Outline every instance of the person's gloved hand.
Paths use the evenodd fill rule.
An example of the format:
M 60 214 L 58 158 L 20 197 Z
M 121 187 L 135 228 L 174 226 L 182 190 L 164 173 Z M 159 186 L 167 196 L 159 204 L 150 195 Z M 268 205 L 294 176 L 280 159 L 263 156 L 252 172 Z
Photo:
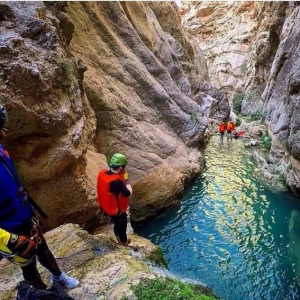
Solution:
M 129 179 L 129 177 L 128 172 L 124 171 L 124 173 L 122 175 L 125 181 Z
M 7 243 L 7 247 L 12 253 L 17 255 L 23 258 L 30 258 L 36 254 L 37 248 L 37 244 L 35 240 L 30 238 L 30 237 L 19 235 L 19 236 L 15 234 L 12 233 Z

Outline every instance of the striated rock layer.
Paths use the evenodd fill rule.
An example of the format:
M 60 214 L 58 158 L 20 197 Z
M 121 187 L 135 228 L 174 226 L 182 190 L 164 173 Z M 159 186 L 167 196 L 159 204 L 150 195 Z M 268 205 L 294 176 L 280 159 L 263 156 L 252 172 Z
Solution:
M 54 229 L 46 233 L 45 236 L 49 247 L 55 256 L 61 269 L 65 271 L 68 275 L 73 276 L 81 282 L 75 289 L 65 291 L 74 299 L 79 300 L 133 300 L 138 298 L 131 288 L 147 280 L 154 279 L 162 281 L 167 278 L 171 278 L 175 279 L 175 276 L 165 269 L 167 265 L 162 253 L 161 249 L 156 246 L 149 241 L 136 235 L 130 235 L 132 246 L 128 247 L 121 246 L 116 243 L 113 231 L 112 226 L 103 226 L 98 234 L 92 235 L 81 229 L 78 225 L 70 224 L 65 224 Z M 15 300 L 17 292 L 15 287 L 19 281 L 23 280 L 21 269 L 5 260 L 0 261 L 1 274 L 0 289 L 0 300 Z M 187 288 L 193 287 L 196 295 L 200 298 L 213 300 L 219 298 L 207 287 L 203 286 L 199 281 L 198 285 L 181 282 Z M 50 278 L 50 272 L 38 264 L 38 268 L 44 282 L 51 287 Z M 178 295 L 184 295 L 184 291 L 177 290 Z M 152 292 L 156 293 L 159 292 L 158 287 Z M 176 281 L 181 281 L 178 277 Z
M 131 203 L 131 217 L 135 222 L 155 216 L 160 212 L 177 204 L 184 187 L 201 169 L 202 157 L 200 149 L 207 137 L 207 118 L 223 118 L 229 115 L 228 99 L 209 84 L 205 60 L 201 51 L 180 25 L 180 18 L 177 6 L 170 2 L 67 2 L 0 2 L 0 100 L 7 107 L 10 121 L 8 138 L 5 143 L 27 188 L 39 204 L 51 217 L 45 228 L 52 228 L 64 222 L 74 222 L 84 226 L 90 224 L 97 211 L 95 188 L 97 174 L 100 168 L 107 167 L 107 159 L 115 152 L 121 152 L 128 156 L 129 162 L 128 170 L 134 191 Z
M 107 300 L 109 299 L 114 300 L 120 299 L 125 295 L 130 295 L 130 286 L 137 283 L 146 278 L 154 278 L 160 275 L 154 273 L 149 262 L 149 258 L 154 257 L 159 253 L 157 247 L 141 237 L 132 236 L 132 242 L 136 244 L 136 251 L 129 247 L 118 246 L 113 239 L 113 233 L 110 227 L 105 228 L 102 232 L 96 235 L 90 235 L 76 225 L 66 224 L 51 231 L 46 234 L 47 241 L 54 254 L 57 259 L 59 265 L 64 271 L 80 280 L 80 284 L 77 288 L 67 291 L 70 296 L 77 300 L 96 300 L 100 299 Z M 1 300 L 11 300 L 16 299 L 16 289 L 17 282 L 22 280 L 22 273 L 20 268 L 4 260 L 0 262 L 1 269 L 0 296 Z M 50 273 L 44 268 L 39 265 L 39 270 L 44 282 L 50 286 Z
M 182 9 L 183 17 L 183 26 L 197 37 L 198 43 L 203 51 L 208 63 L 209 74 L 212 84 L 227 94 L 228 98 L 233 98 L 239 94 L 244 98 L 242 105 L 242 114 L 249 115 L 261 111 L 263 104 L 261 99 L 261 95 L 265 88 L 274 57 L 279 44 L 279 36 L 284 21 L 290 9 L 288 2 L 230 1 L 202 1 L 200 2 L 188 1 L 183 3 Z
M 272 140 L 271 154 L 270 159 L 273 164 L 277 165 L 278 169 L 284 176 L 288 184 L 294 192 L 299 194 L 300 186 L 300 111 L 299 107 L 300 87 L 299 80 L 300 76 L 299 59 L 299 39 L 300 9 L 297 5 L 285 21 L 280 37 L 280 43 L 272 67 L 269 80 L 263 95 L 265 121 L 268 125 Z
M 194 2 L 188 1 L 182 6 L 183 26 L 196 36 L 201 47 L 208 61 L 208 67 L 212 83 L 225 92 L 230 96 L 239 93 L 243 98 L 241 110 L 244 115 L 252 115 L 262 119 L 268 127 L 268 130 L 272 140 L 271 152 L 268 160 L 272 165 L 276 173 L 283 177 L 294 192 L 299 193 L 300 184 L 299 121 L 300 117 L 298 104 L 299 90 L 299 61 L 298 57 L 299 47 L 299 7 L 297 2 L 280 1 L 252 2 L 247 1 L 239 2 L 222 2 L 216 1 Z
M 192 1 L 183 2 L 182 10 L 183 16 L 183 26 L 196 36 L 200 46 L 204 53 L 207 60 L 210 78 L 212 83 L 219 89 L 231 95 L 233 91 L 242 92 L 244 88 L 245 74 L 247 70 L 248 57 L 252 40 L 253 40 L 257 26 L 257 21 L 256 16 L 259 4 L 258 2 L 245 1 L 241 2 L 213 1 L 202 1 L 200 2 Z

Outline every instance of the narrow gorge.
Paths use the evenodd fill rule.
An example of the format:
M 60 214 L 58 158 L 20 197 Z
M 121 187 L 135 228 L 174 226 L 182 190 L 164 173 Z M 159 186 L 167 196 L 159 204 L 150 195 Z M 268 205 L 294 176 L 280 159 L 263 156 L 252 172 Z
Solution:
M 155 225 L 157 218 L 180 206 L 184 192 L 205 168 L 204 152 L 209 142 L 216 137 L 218 123 L 234 119 L 240 130 L 245 130 L 245 146 L 256 145 L 258 150 L 253 155 L 261 174 L 261 180 L 288 191 L 299 197 L 300 184 L 299 111 L 298 104 L 300 71 L 298 67 L 299 27 L 300 18 L 298 2 L 205 1 L 159 2 L 76 1 L 66 2 L 46 1 L 42 2 L 0 1 L 0 103 L 6 107 L 9 117 L 9 131 L 4 145 L 12 158 L 24 184 L 38 204 L 49 216 L 43 227 L 49 244 L 59 262 L 69 273 L 80 280 L 80 286 L 69 293 L 76 300 L 92 299 L 138 299 L 131 287 L 161 275 L 154 270 L 157 266 L 172 278 L 164 268 L 165 262 L 160 248 L 129 230 L 135 247 L 124 248 L 115 243 L 111 225 L 99 211 L 96 192 L 96 181 L 99 170 L 107 168 L 110 157 L 115 153 L 124 153 L 128 158 L 128 171 L 134 192 L 130 200 L 130 221 L 134 227 L 150 221 Z M 23 278 L 19 268 L 1 260 L 0 299 L 15 300 L 15 284 Z M 203 287 L 200 277 L 195 286 L 191 283 L 184 287 L 202 296 L 189 299 L 216 299 L 218 295 Z M 41 275 L 49 282 L 47 272 L 41 267 Z

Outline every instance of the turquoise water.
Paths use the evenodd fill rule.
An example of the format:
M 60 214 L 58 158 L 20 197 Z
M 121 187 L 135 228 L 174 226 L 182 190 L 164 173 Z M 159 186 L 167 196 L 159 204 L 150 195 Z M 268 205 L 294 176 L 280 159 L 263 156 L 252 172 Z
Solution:
M 185 191 L 180 207 L 170 212 L 161 218 L 150 222 L 134 230 L 138 234 L 147 238 L 162 248 L 171 272 L 180 277 L 198 281 L 208 286 L 221 298 L 227 300 L 254 300 L 262 299 L 271 300 L 300 299 L 300 201 L 288 193 L 275 193 L 260 182 L 258 170 L 252 161 L 250 153 L 244 147 L 242 141 L 237 140 L 227 143 L 220 144 L 218 138 L 213 138 L 205 151 L 206 165 L 204 173 L 195 180 Z

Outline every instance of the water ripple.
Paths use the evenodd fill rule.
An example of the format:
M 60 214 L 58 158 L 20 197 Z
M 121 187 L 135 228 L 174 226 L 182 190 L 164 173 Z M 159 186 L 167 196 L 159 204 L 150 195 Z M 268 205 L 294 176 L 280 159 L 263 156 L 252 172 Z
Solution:
M 251 159 L 251 153 L 245 151 L 243 144 L 238 140 L 227 143 L 219 144 L 217 140 L 212 140 L 205 153 L 206 161 L 206 167 L 204 173 L 196 179 L 193 183 L 185 192 L 181 207 L 171 212 L 167 216 L 156 221 L 154 226 L 144 227 L 138 233 L 149 238 L 162 248 L 171 270 L 179 276 L 201 281 L 210 287 L 224 300 L 238 300 L 242 299 L 251 300 L 264 299 L 268 300 L 295 299 L 300 299 L 299 279 L 300 275 L 300 204 L 286 194 L 279 195 L 267 190 L 257 179 L 255 167 Z

